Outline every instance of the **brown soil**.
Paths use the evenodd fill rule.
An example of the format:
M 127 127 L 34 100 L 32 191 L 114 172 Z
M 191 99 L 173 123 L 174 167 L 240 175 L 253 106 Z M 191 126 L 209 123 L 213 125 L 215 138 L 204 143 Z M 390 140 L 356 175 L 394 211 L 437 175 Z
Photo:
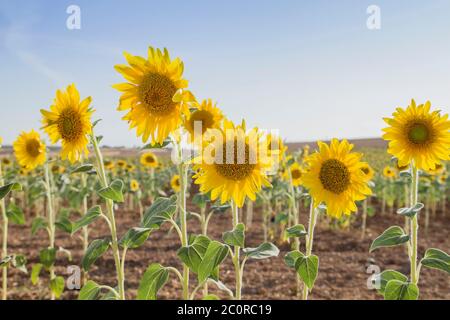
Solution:
M 409 268 L 405 247 L 388 248 L 380 249 L 369 255 L 368 249 L 372 240 L 388 227 L 394 224 L 403 226 L 403 219 L 393 214 L 379 215 L 368 219 L 367 238 L 361 241 L 358 217 L 350 230 L 337 230 L 320 222 L 315 233 L 314 251 L 320 258 L 319 275 L 311 299 L 381 299 L 375 291 L 367 289 L 367 280 L 370 275 L 365 272 L 370 260 L 382 269 L 394 269 L 408 274 Z M 295 273 L 284 264 L 283 258 L 290 248 L 287 244 L 281 246 L 280 257 L 261 261 L 250 261 L 245 268 L 243 294 L 244 299 L 295 299 L 296 280 Z M 175 232 L 168 233 L 167 227 L 153 234 L 143 247 L 129 252 L 127 256 L 126 269 L 126 285 L 128 298 L 134 298 L 142 274 L 151 263 L 159 263 L 165 266 L 181 267 L 176 252 L 179 247 L 179 241 Z M 46 246 L 47 239 L 44 231 L 31 238 L 30 221 L 24 226 L 11 226 L 10 231 L 9 252 L 25 254 L 28 258 L 29 270 L 32 264 L 38 262 L 38 251 Z M 45 274 L 40 284 L 33 286 L 28 276 L 16 270 L 10 270 L 9 286 L 10 290 L 10 299 L 48 299 L 47 279 Z M 445 218 L 440 211 L 432 220 L 427 238 L 422 227 L 419 234 L 420 256 L 428 247 L 436 247 L 448 252 L 450 248 L 449 232 L 450 228 L 448 213 Z M 443 272 L 423 268 L 419 284 L 421 299 L 450 299 L 450 278 Z M 67 266 L 79 264 L 81 259 L 81 243 L 77 236 L 70 237 L 58 231 L 56 243 L 73 253 L 73 261 L 69 262 L 62 253 L 57 259 L 57 274 L 65 276 Z M 115 286 L 115 269 L 111 254 L 105 254 L 93 267 L 90 277 L 99 283 Z M 214 216 L 210 224 L 210 237 L 220 239 L 223 232 L 231 229 L 231 215 L 227 213 Z M 119 211 L 117 215 L 119 234 L 123 234 L 128 228 L 138 225 L 138 213 Z M 247 246 L 256 246 L 263 242 L 263 237 L 260 217 L 255 211 L 255 222 L 247 233 Z M 171 277 L 167 285 L 160 294 L 160 299 L 179 299 L 181 294 L 179 282 L 175 277 Z M 221 271 L 221 280 L 232 289 L 234 284 L 234 271 L 229 257 Z M 91 238 L 107 236 L 108 230 L 103 221 L 97 221 L 91 231 Z M 197 221 L 193 219 L 188 222 L 191 233 L 199 232 Z M 65 291 L 63 299 L 76 299 L 77 291 Z M 307 224 L 307 216 L 305 212 L 301 216 L 302 223 Z M 193 285 L 196 277 L 192 276 L 191 285 Z

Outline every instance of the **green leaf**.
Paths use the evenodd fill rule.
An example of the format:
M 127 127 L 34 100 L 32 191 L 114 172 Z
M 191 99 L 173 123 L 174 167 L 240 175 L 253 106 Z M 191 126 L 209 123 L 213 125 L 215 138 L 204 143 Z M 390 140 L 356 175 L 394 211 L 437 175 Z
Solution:
M 234 229 L 234 230 L 226 232 L 223 235 L 223 239 L 224 243 L 230 246 L 239 247 L 243 248 L 244 246 L 245 248 L 245 226 L 243 223 L 239 223 Z
M 291 268 L 295 268 L 295 266 L 297 259 L 304 255 L 298 251 L 293 251 L 286 254 L 286 255 L 284 259 L 287 266 Z
M 12 256 L 8 256 L 4 257 L 4 258 L 0 260 L 0 268 L 7 267 L 9 265 L 13 258 Z
M 47 270 L 54 265 L 56 258 L 56 253 L 58 251 L 54 248 L 48 248 L 40 251 L 40 262 Z
M 106 239 L 97 239 L 91 242 L 87 249 L 85 254 L 82 260 L 82 266 L 84 271 L 89 271 L 90 268 L 93 263 L 107 251 L 110 244 L 110 239 L 108 238 L 104 238 Z
M 183 263 L 187 266 L 195 273 L 197 274 L 200 265 L 202 261 L 208 247 L 211 241 L 208 237 L 201 235 L 194 237 L 192 242 L 189 246 L 180 248 L 177 253 L 178 256 Z
M 384 295 L 385 294 L 385 290 L 387 283 L 391 280 L 398 280 L 404 282 L 408 281 L 408 277 L 397 271 L 393 270 L 385 270 L 377 276 L 379 281 L 380 281 L 380 289 L 378 290 L 380 294 Z
M 137 300 L 156 300 L 158 291 L 167 283 L 169 277 L 169 273 L 168 269 L 164 267 L 159 264 L 153 264 L 148 267 L 142 278 L 138 289 Z
M 61 217 L 55 224 L 56 227 L 64 232 L 71 234 L 72 234 L 73 228 L 72 222 L 66 217 Z
M 305 225 L 299 224 L 285 230 L 286 237 L 289 238 L 302 237 L 307 235 L 307 232 L 304 226 Z
M 210 276 L 212 276 L 215 271 L 223 261 L 224 261 L 228 254 L 228 248 L 223 244 L 217 241 L 211 241 L 208 246 L 204 256 L 200 264 L 198 269 L 198 273 L 199 283 L 206 281 Z M 214 280 L 218 280 L 216 276 Z
M 12 262 L 13 267 L 25 273 L 28 273 L 26 266 L 27 260 L 25 256 L 23 255 L 14 255 Z
M 92 171 L 93 169 L 94 171 L 94 166 L 91 164 L 85 164 L 78 167 L 71 171 L 71 174 L 80 173 L 87 173 Z
M 32 266 L 31 277 L 31 281 L 33 285 L 35 285 L 37 284 L 39 280 L 39 276 L 43 267 L 44 266 L 40 263 L 37 263 Z
M 316 279 L 318 274 L 319 260 L 318 256 L 314 255 L 306 256 L 299 252 L 300 255 L 295 262 L 295 268 L 298 274 L 303 281 L 310 290 L 313 288 Z
M 137 248 L 143 245 L 144 243 L 148 238 L 152 229 L 150 228 L 139 228 L 136 227 L 129 229 L 124 236 L 120 239 L 119 243 L 122 247 L 126 248 L 130 248 L 132 249 Z
M 408 217 L 412 218 L 413 217 L 417 214 L 424 208 L 424 204 L 422 203 L 417 203 L 414 207 L 401 208 L 397 210 L 397 214 Z
M 205 208 L 207 203 L 209 199 L 208 199 L 207 195 L 200 193 L 196 194 L 195 194 L 192 199 L 192 203 L 199 207 L 200 208 Z
M 387 284 L 385 288 L 385 295 L 384 293 L 385 300 L 417 300 L 419 296 L 419 290 L 416 284 L 407 282 L 394 279 L 395 280 L 390 280 Z
M 167 138 L 167 139 L 162 142 L 164 143 L 154 143 L 146 144 L 146 145 L 141 148 L 143 149 L 159 149 L 163 148 L 167 146 L 172 142 L 170 138 Z
M 21 191 L 22 189 L 22 188 L 21 184 L 17 183 L 11 183 L 4 186 L 0 187 L 0 200 L 4 198 L 12 191 Z
M 123 192 L 124 184 L 122 180 L 114 180 L 109 186 L 98 191 L 98 193 L 101 197 L 105 199 L 114 201 L 115 202 L 120 203 L 124 202 Z
M 86 214 L 72 224 L 72 234 L 73 234 L 82 228 L 90 224 L 99 218 L 102 213 L 101 207 L 99 206 L 95 206 L 88 210 Z
M 210 294 L 202 298 L 203 301 L 216 301 L 221 299 L 216 295 Z
M 249 248 L 243 249 L 243 250 L 245 254 L 249 259 L 253 259 L 260 260 L 278 256 L 279 254 L 279 250 L 274 244 L 270 243 L 263 243 L 263 244 L 256 248 Z
M 21 208 L 11 202 L 11 204 L 10 202 L 6 211 L 6 214 L 9 220 L 16 224 L 21 225 L 25 224 L 25 216 Z
M 63 277 L 59 276 L 57 276 L 50 281 L 50 287 L 51 291 L 52 291 L 57 299 L 59 299 L 64 291 L 65 285 L 65 281 Z
M 151 206 L 151 207 L 147 209 L 144 215 L 143 220 L 141 223 L 141 227 L 146 228 L 159 229 L 163 223 L 171 219 L 176 211 L 177 207 L 177 199 L 175 195 L 170 198 L 158 198 Z
M 40 217 L 36 217 L 32 222 L 31 231 L 32 235 L 34 235 L 41 229 L 45 229 L 47 226 L 47 222 L 44 218 Z
M 378 237 L 374 240 L 370 248 L 370 252 L 372 252 L 376 249 L 383 247 L 389 247 L 399 245 L 405 243 L 410 239 L 409 235 L 406 235 L 401 227 L 397 226 L 392 226 L 386 230 Z
M 90 280 L 86 282 L 86 283 L 82 288 L 79 293 L 78 300 L 96 300 L 100 294 L 101 290 L 100 286 L 95 282 L 91 280 Z
M 441 250 L 433 248 L 431 248 L 426 251 L 424 258 L 421 260 L 421 264 L 426 267 L 439 270 L 446 272 L 450 275 L 450 257 L 448 254 Z

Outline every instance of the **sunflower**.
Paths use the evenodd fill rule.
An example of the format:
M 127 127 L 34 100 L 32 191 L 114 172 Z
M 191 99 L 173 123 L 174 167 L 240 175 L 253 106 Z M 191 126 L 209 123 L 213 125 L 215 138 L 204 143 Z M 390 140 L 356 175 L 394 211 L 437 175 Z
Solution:
M 104 165 L 107 170 L 113 170 L 115 165 L 114 166 L 114 162 L 110 160 L 104 160 Z
M 220 130 L 223 139 L 215 139 L 207 144 L 203 151 L 203 156 L 194 160 L 196 164 L 194 168 L 195 170 L 199 169 L 199 173 L 194 176 L 195 183 L 200 185 L 200 191 L 205 194 L 211 191 L 211 197 L 213 201 L 220 197 L 222 203 L 232 200 L 236 203 L 238 207 L 242 207 L 247 196 L 252 201 L 256 201 L 256 194 L 261 190 L 262 186 L 270 186 L 267 176 L 267 172 L 272 169 L 273 163 L 267 155 L 267 142 L 266 137 L 255 128 L 246 133 L 245 121 L 240 126 L 236 126 L 230 121 L 224 120 L 224 128 Z
M 367 176 L 369 180 L 373 180 L 372 179 L 374 175 L 374 171 L 371 167 L 370 165 L 366 164 L 365 165 L 361 167 L 361 169 L 366 176 Z
M 9 158 L 2 158 L 1 163 L 2 161 L 2 163 L 5 167 L 10 166 L 12 162 L 11 161 Z
M 450 122 L 448 119 L 448 114 L 441 116 L 440 111 L 436 111 L 430 112 L 431 103 L 427 102 L 423 105 L 416 106 L 414 99 L 406 110 L 398 107 L 393 114 L 393 118 L 385 118 L 384 120 L 390 126 L 382 130 L 386 133 L 382 137 L 389 142 L 388 152 L 398 158 L 400 166 L 408 165 L 413 161 L 416 167 L 423 170 L 434 169 L 436 165 L 443 161 L 450 160 Z
M 126 161 L 124 160 L 118 160 L 116 164 L 117 164 L 117 166 L 121 169 L 126 169 L 127 165 L 128 165 Z
M 313 153 L 305 159 L 308 166 L 307 171 L 303 173 L 303 185 L 308 188 L 316 207 L 322 203 L 326 203 L 328 215 L 339 219 L 343 214 L 348 215 L 357 210 L 355 201 L 359 201 L 364 199 L 371 194 L 371 190 L 368 185 L 369 179 L 361 169 L 368 164 L 360 161 L 362 154 L 350 151 L 354 148 L 346 139 L 341 142 L 334 138 L 329 145 L 318 141 L 319 151 Z
M 156 155 L 154 153 L 150 152 L 145 152 L 147 153 L 142 154 L 140 158 L 140 163 L 145 167 L 151 168 L 155 168 L 158 167 L 158 159 Z
M 137 192 L 139 190 L 140 186 L 138 181 L 134 179 L 132 179 L 130 183 L 130 190 L 133 192 Z
M 172 177 L 171 182 L 171 186 L 175 193 L 176 191 L 176 193 L 180 192 L 181 188 L 180 177 L 179 175 L 176 175 Z
M 443 174 L 439 176 L 438 181 L 440 184 L 445 185 L 446 185 L 448 177 L 447 175 Z
M 205 132 L 209 129 L 219 129 L 224 118 L 222 111 L 214 104 L 211 99 L 203 100 L 201 104 L 193 103 L 197 107 L 191 111 L 189 115 L 185 119 L 184 123 L 184 127 L 188 132 L 190 141 L 200 143 L 202 142 L 202 138 Z M 197 127 L 199 131 L 195 133 Z
M 46 162 L 46 149 L 45 145 L 41 140 L 39 133 L 33 130 L 29 132 L 22 132 L 13 145 L 14 152 L 16 157 L 19 164 L 27 170 L 32 170 Z
M 136 166 L 132 164 L 128 164 L 126 168 L 126 171 L 130 173 L 135 171 L 136 170 Z
M 286 170 L 284 174 L 285 174 L 285 179 L 289 181 L 291 178 L 292 184 L 295 187 L 302 185 L 302 178 L 303 170 L 301 166 L 296 162 L 289 167 L 290 177 L 288 171 Z
M 51 170 L 53 174 L 63 174 L 65 172 L 65 168 L 62 166 L 55 164 L 53 166 L 52 164 Z
M 62 141 L 61 159 L 67 159 L 73 164 L 89 154 L 87 146 L 89 142 L 87 137 L 92 131 L 91 117 L 94 111 L 90 106 L 92 98 L 88 97 L 80 101 L 80 96 L 78 91 L 74 84 L 67 86 L 66 91 L 57 90 L 53 105 L 50 106 L 50 111 L 45 110 L 41 110 L 43 117 L 42 123 L 45 131 L 49 136 L 53 144 Z
M 435 168 L 433 169 L 426 170 L 427 173 L 431 175 L 436 176 L 443 174 L 445 172 L 445 168 L 442 164 L 438 163 L 440 164 L 436 164 Z
M 396 175 L 395 171 L 392 167 L 388 166 L 386 166 L 383 170 L 383 176 L 386 178 L 390 179 L 395 177 Z
M 113 85 L 114 88 L 122 92 L 118 108 L 119 111 L 129 111 L 122 119 L 129 122 L 131 129 L 137 128 L 137 135 L 145 143 L 151 138 L 152 143 L 161 143 L 182 124 L 182 114 L 188 115 L 189 109 L 185 102 L 194 101 L 193 95 L 187 90 L 188 82 L 182 78 L 184 67 L 183 62 L 178 58 L 171 60 L 167 49 L 162 50 L 149 47 L 147 59 L 125 53 L 125 57 L 129 65 L 116 65 L 115 69 L 129 82 Z
M 280 165 L 285 157 L 288 147 L 284 144 L 282 139 L 278 136 L 272 134 L 268 134 L 267 137 L 267 148 L 268 156 L 273 158 L 274 162 L 276 165 Z

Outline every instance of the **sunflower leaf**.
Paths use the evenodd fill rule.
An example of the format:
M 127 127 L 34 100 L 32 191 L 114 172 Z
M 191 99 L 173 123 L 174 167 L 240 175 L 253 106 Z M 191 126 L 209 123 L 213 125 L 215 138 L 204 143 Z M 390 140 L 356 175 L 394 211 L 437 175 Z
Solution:
M 109 186 L 98 191 L 98 193 L 102 198 L 116 202 L 120 203 L 124 202 L 124 201 L 123 191 L 124 185 L 123 181 L 118 179 L 119 180 L 114 180 Z
M 392 226 L 386 230 L 378 237 L 374 240 L 370 248 L 370 253 L 377 249 L 383 247 L 390 247 L 406 243 L 410 239 L 409 235 L 405 234 L 402 228 L 398 226 Z
M 21 191 L 22 189 L 22 188 L 21 184 L 17 183 L 11 183 L 0 187 L 0 200 L 4 198 L 12 191 Z

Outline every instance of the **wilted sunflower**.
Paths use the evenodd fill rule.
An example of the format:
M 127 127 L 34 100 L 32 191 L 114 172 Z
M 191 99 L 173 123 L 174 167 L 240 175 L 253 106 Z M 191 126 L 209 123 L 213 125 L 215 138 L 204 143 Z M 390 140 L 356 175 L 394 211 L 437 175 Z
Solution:
M 211 99 L 203 100 L 201 104 L 195 103 L 196 108 L 190 112 L 189 116 L 186 117 L 184 123 L 184 127 L 188 132 L 190 141 L 194 143 L 195 138 L 199 141 L 195 141 L 201 144 L 203 135 L 208 129 L 219 129 L 224 118 L 222 111 L 214 104 Z M 195 129 L 196 127 L 201 130 L 197 133 L 198 137 L 195 136 Z
M 74 84 L 67 86 L 66 92 L 57 89 L 55 101 L 50 107 L 50 111 L 45 110 L 41 110 L 43 117 L 42 121 L 45 131 L 49 136 L 53 144 L 62 141 L 61 159 L 68 159 L 72 164 L 89 154 L 87 146 L 89 142 L 87 137 L 92 131 L 91 117 L 94 111 L 89 106 L 92 99 L 88 97 L 80 101 L 80 96 L 78 91 Z
M 221 131 L 222 139 L 216 139 L 205 146 L 204 151 L 208 150 L 212 150 L 211 154 L 204 152 L 202 157 L 196 160 L 195 170 L 199 169 L 198 174 L 194 175 L 195 183 L 200 185 L 200 191 L 205 194 L 211 191 L 211 197 L 213 201 L 220 197 L 222 204 L 232 199 L 236 203 L 238 207 L 242 207 L 247 197 L 253 201 L 256 201 L 256 193 L 260 191 L 263 186 L 270 186 L 266 173 L 270 170 L 273 164 L 271 160 L 267 155 L 267 144 L 266 137 L 255 128 L 246 133 L 246 127 L 244 122 L 239 126 L 235 126 L 231 121 L 225 120 L 224 127 Z
M 309 189 L 310 194 L 314 200 L 315 206 L 325 203 L 327 207 L 327 214 L 333 217 L 339 218 L 344 214 L 349 215 L 357 210 L 355 202 L 364 199 L 372 193 L 368 185 L 369 179 L 360 169 L 368 164 L 360 161 L 362 154 L 350 151 L 354 148 L 346 139 L 341 142 L 334 138 L 330 145 L 318 141 L 319 151 L 312 154 L 305 159 L 308 166 L 307 170 L 303 174 L 303 185 Z
M 171 186 L 174 192 L 179 193 L 181 189 L 180 176 L 178 175 L 176 175 L 172 177 L 171 182 Z
M 140 163 L 145 167 L 151 168 L 155 168 L 158 167 L 158 161 L 157 157 L 154 153 L 150 152 L 145 152 L 147 153 L 142 154 L 140 158 Z
M 401 108 L 397 108 L 393 114 L 393 118 L 385 118 L 384 120 L 390 126 L 382 130 L 386 133 L 382 137 L 389 142 L 388 152 L 398 158 L 400 167 L 410 164 L 413 160 L 416 167 L 423 170 L 432 169 L 443 160 L 450 160 L 450 122 L 448 119 L 448 114 L 441 116 L 440 111 L 436 111 L 430 112 L 431 103 L 429 101 L 424 104 L 417 106 L 413 99 L 411 105 L 405 110 Z
M 13 145 L 14 152 L 16 157 L 19 164 L 27 170 L 32 170 L 46 162 L 46 155 L 45 144 L 41 140 L 39 133 L 33 130 L 29 132 L 22 132 Z
M 373 180 L 372 179 L 374 175 L 374 171 L 371 167 L 370 165 L 366 164 L 362 166 L 361 169 L 366 176 L 367 176 L 369 180 Z
M 140 186 L 138 181 L 134 179 L 132 179 L 130 183 L 130 190 L 133 192 L 137 192 L 139 190 Z
M 129 112 L 122 118 L 130 123 L 130 129 L 137 128 L 137 136 L 142 138 L 144 143 L 151 139 L 152 143 L 161 143 L 182 124 L 182 114 L 188 114 L 189 108 L 184 102 L 196 100 L 191 93 L 185 89 L 188 85 L 188 81 L 182 78 L 184 67 L 183 62 L 178 58 L 171 60 L 167 49 L 162 50 L 149 47 L 147 59 L 125 53 L 125 57 L 129 65 L 116 65 L 115 69 L 129 82 L 113 85 L 113 87 L 123 93 L 120 99 L 118 110 Z
M 396 175 L 395 171 L 392 167 L 388 166 L 386 166 L 383 170 L 383 176 L 390 179 L 390 178 L 394 178 Z

